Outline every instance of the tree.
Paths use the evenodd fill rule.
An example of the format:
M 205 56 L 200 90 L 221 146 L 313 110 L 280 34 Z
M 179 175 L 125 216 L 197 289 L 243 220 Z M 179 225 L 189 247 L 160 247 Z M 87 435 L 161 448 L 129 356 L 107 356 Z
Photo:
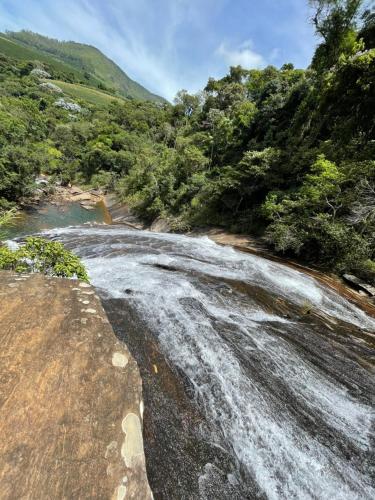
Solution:
M 180 111 L 183 116 L 187 117 L 191 117 L 195 112 L 199 110 L 201 104 L 199 95 L 193 95 L 189 94 L 186 90 L 182 90 L 177 93 L 174 101 L 175 105 L 175 110 Z
M 313 22 L 315 26 L 317 33 L 321 35 L 327 43 L 335 37 L 340 38 L 341 34 L 349 29 L 354 29 L 355 25 L 360 9 L 363 4 L 363 0 L 310 0 L 310 5 L 315 9 L 315 13 L 313 17 Z
M 363 24 L 362 28 L 360 31 L 359 36 L 364 40 L 365 46 L 367 49 L 375 48 L 375 11 L 370 9 L 366 9 L 362 16 Z
M 312 63 L 313 68 L 320 72 L 330 68 L 338 61 L 340 54 L 344 52 L 350 53 L 356 40 L 356 25 L 364 0 L 310 0 L 310 5 L 315 8 L 315 13 L 313 17 L 313 21 L 316 31 L 324 40 L 317 50 Z

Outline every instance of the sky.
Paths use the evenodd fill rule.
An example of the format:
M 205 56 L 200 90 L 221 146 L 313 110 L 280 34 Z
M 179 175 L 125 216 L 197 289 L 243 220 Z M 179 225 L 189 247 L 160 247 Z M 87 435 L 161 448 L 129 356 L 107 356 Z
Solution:
M 240 64 L 246 68 L 262 68 L 269 64 L 279 67 L 286 62 L 292 62 L 296 67 L 303 68 L 308 67 L 317 41 L 310 21 L 311 15 L 306 0 L 0 0 L 0 31 L 28 29 L 50 37 L 94 45 L 119 65 L 128 75 L 151 91 L 172 101 L 178 90 L 185 89 L 192 93 L 203 89 L 209 77 L 219 78 L 226 74 L 230 66 Z

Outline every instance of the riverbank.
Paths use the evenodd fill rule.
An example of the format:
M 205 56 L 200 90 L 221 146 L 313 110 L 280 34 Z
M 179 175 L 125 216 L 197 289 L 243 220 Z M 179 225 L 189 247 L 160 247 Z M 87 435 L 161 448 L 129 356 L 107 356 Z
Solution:
M 41 204 L 46 203 L 50 203 L 56 205 L 62 205 L 66 203 L 78 203 L 85 209 L 90 210 L 99 203 L 104 203 L 105 196 L 102 190 L 90 187 L 91 188 L 82 188 L 76 185 L 69 185 L 65 186 L 58 183 L 52 184 L 49 176 L 45 175 L 41 175 L 35 179 L 36 187 L 32 195 L 22 200 L 20 204 L 21 209 L 28 209 L 37 207 Z
M 49 196 L 48 201 L 52 203 L 79 202 L 83 208 L 89 209 L 98 203 L 104 202 L 104 195 L 102 191 L 92 188 L 86 190 L 74 185 L 72 186 L 55 186 L 53 193 Z
M 43 229 L 90 222 L 103 222 L 109 224 L 120 224 L 138 230 L 149 230 L 153 232 L 171 232 L 171 227 L 168 221 L 161 218 L 156 220 L 151 224 L 147 224 L 134 214 L 127 205 L 118 201 L 114 193 L 105 194 L 101 191 L 92 189 L 86 190 L 76 186 L 56 186 L 53 193 L 46 196 L 44 201 L 40 201 L 32 209 L 43 215 L 43 203 L 50 204 L 56 207 L 54 216 L 39 227 L 31 226 L 34 232 Z M 255 254 L 273 261 L 281 263 L 312 276 L 364 309 L 371 315 L 375 315 L 375 297 L 349 284 L 342 278 L 337 275 L 315 268 L 297 260 L 283 257 L 275 253 L 261 238 L 248 235 L 231 233 L 223 228 L 206 227 L 204 228 L 195 228 L 186 234 L 190 236 L 206 236 L 221 245 L 228 245 L 238 250 Z M 66 211 L 67 207 L 74 207 L 74 205 L 81 207 L 83 211 L 70 218 Z M 65 216 L 69 219 L 67 223 L 61 223 Z M 25 220 L 26 227 L 30 221 Z M 9 237 L 15 237 L 10 232 Z M 52 223 L 56 219 L 56 224 Z M 77 212 L 76 208 L 72 211 Z
M 240 251 L 251 253 L 288 266 L 305 273 L 315 278 L 320 282 L 326 285 L 363 309 L 369 314 L 375 317 L 375 296 L 369 294 L 350 285 L 341 277 L 333 273 L 328 273 L 324 271 L 302 263 L 297 260 L 283 257 L 275 253 L 261 238 L 248 235 L 232 233 L 222 228 L 214 227 L 208 227 L 204 228 L 196 228 L 187 233 L 188 236 L 206 236 L 217 243 L 224 246 L 228 245 Z M 114 194 L 105 195 L 103 200 L 112 218 L 112 223 L 117 224 L 123 224 L 134 229 L 141 230 L 148 230 L 152 232 L 162 232 L 166 233 L 171 232 L 170 225 L 167 220 L 162 219 L 158 219 L 151 224 L 146 224 L 139 218 L 133 214 L 127 205 L 117 201 Z
M 213 228 L 211 229 L 194 231 L 190 234 L 197 235 L 207 236 L 220 245 L 228 245 L 240 251 L 248 252 L 285 265 L 292 268 L 300 271 L 313 277 L 357 305 L 363 309 L 369 314 L 375 317 L 375 297 L 369 295 L 362 291 L 355 289 L 347 284 L 344 279 L 333 273 L 328 273 L 318 269 L 308 266 L 304 263 L 300 263 L 296 260 L 285 258 L 280 256 L 275 253 L 260 239 L 245 235 L 231 233 L 219 228 Z

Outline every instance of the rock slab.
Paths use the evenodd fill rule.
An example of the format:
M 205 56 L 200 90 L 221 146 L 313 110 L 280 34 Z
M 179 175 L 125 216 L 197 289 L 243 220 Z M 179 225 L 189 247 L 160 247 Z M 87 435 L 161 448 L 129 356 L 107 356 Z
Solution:
M 126 346 L 116 338 L 93 288 L 79 281 L 49 278 L 39 275 L 18 275 L 8 272 L 0 272 L 0 463 L 0 499 L 140 499 L 145 500 L 153 498 L 147 480 L 142 434 L 142 420 L 143 406 L 139 371 Z
M 366 293 L 371 297 L 375 297 L 375 287 L 369 284 L 363 282 L 360 279 L 353 275 L 348 274 L 344 274 L 343 279 L 350 285 L 356 289 L 362 291 Z
M 112 218 L 112 222 L 116 224 L 123 224 L 128 226 L 134 229 L 146 229 L 147 225 L 136 216 L 132 211 L 128 205 L 123 203 L 119 202 L 114 194 L 109 194 L 104 197 L 104 201 L 107 208 Z

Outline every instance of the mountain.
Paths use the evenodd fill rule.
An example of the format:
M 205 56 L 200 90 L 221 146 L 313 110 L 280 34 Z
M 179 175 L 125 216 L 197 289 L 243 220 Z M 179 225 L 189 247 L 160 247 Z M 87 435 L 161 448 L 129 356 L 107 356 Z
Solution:
M 67 65 L 48 55 L 31 48 L 29 48 L 9 38 L 4 34 L 0 34 L 0 53 L 13 59 L 28 62 L 37 62 L 48 66 L 48 69 L 51 70 L 56 78 L 63 76 L 73 82 L 81 82 L 85 81 L 86 84 L 92 86 L 100 86 L 100 81 L 90 75 L 88 79 L 85 79 L 84 73 L 76 69 L 71 66 Z
M 34 59 L 38 57 L 42 62 L 47 58 L 48 62 L 64 64 L 64 68 L 68 67 L 74 73 L 79 75 L 82 83 L 128 98 L 158 102 L 165 102 L 165 99 L 150 92 L 138 83 L 131 79 L 122 69 L 95 47 L 71 41 L 61 41 L 53 39 L 28 31 L 8 32 L 2 35 L 2 39 L 13 43 L 18 47 L 10 47 L 14 52 L 19 52 L 19 58 L 30 60 L 32 54 Z M 27 51 L 26 57 L 22 57 L 22 48 Z M 0 52 L 2 43 L 0 39 Z M 16 57 L 14 53 L 9 55 Z

